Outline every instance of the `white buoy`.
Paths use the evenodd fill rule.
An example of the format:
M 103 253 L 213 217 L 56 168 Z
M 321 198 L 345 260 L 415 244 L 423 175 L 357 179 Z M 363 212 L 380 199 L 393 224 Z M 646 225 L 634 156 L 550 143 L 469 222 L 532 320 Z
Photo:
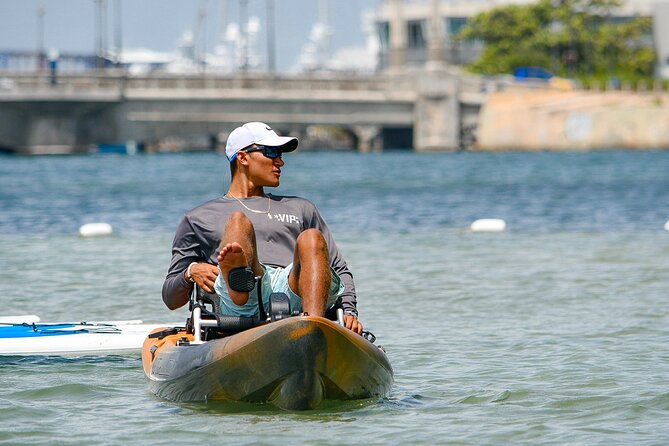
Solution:
M 112 234 L 113 230 L 111 225 L 107 223 L 90 223 L 82 225 L 79 229 L 79 234 L 83 237 L 88 237 L 103 236 Z
M 664 225 L 664 229 L 668 231 L 669 231 L 669 219 Z
M 506 223 L 503 219 L 491 218 L 484 219 L 479 219 L 475 221 L 471 224 L 470 228 L 472 232 L 501 232 L 505 231 L 506 227 Z

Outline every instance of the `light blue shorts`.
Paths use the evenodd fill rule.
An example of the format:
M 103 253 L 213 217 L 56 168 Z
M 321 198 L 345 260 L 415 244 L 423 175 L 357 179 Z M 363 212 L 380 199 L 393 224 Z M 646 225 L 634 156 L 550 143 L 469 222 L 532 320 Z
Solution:
M 288 295 L 290 301 L 291 311 L 297 311 L 302 312 L 302 299 L 288 286 L 288 277 L 292 269 L 292 263 L 284 268 L 280 267 L 264 266 L 265 272 L 262 277 L 261 283 L 263 302 L 263 307 L 267 313 L 269 309 L 269 298 L 272 293 L 280 292 Z M 226 315 L 250 317 L 258 314 L 258 287 L 254 288 L 249 294 L 249 298 L 246 304 L 240 306 L 233 303 L 228 293 L 226 284 L 219 267 L 219 274 L 215 282 L 214 288 L 220 299 L 220 313 Z M 326 308 L 329 308 L 336 303 L 337 299 L 344 290 L 344 285 L 336 272 L 331 267 L 331 275 L 332 279 L 330 285 Z

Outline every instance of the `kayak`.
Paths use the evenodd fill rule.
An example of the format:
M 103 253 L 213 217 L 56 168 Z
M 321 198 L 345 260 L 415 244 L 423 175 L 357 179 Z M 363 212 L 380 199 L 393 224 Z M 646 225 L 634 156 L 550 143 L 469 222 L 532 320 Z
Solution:
M 12 316 L 0 318 L 0 355 L 61 355 L 118 354 L 140 353 L 143 342 L 147 335 L 163 324 L 143 324 L 141 320 L 62 323 L 39 323 L 39 316 L 31 315 L 24 316 Z
M 310 316 L 292 316 L 247 329 L 238 333 L 210 340 L 197 340 L 190 330 L 174 328 L 158 329 L 145 340 L 142 350 L 143 368 L 149 380 L 150 391 L 161 397 L 176 402 L 193 402 L 215 400 L 268 403 L 285 410 L 301 410 L 317 408 L 323 400 L 349 400 L 388 396 L 393 382 L 393 371 L 385 352 L 366 338 L 357 334 L 326 318 Z

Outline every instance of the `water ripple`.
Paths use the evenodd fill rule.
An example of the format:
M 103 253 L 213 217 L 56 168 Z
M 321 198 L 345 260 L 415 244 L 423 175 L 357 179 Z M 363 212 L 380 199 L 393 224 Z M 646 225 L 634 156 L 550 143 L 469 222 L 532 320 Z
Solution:
M 273 444 L 582 444 L 664 444 L 669 436 L 669 353 L 668 269 L 669 233 L 658 229 L 669 216 L 669 152 L 654 153 L 460 155 L 411 154 L 295 156 L 288 165 L 283 193 L 306 193 L 321 207 L 354 274 L 362 320 L 386 348 L 397 380 L 388 399 L 343 403 L 308 413 L 286 413 L 263 405 L 173 404 L 150 394 L 139 356 L 61 358 L 51 357 L 0 357 L 0 442 L 15 444 L 162 444 L 228 442 L 238 445 Z M 37 313 L 46 321 L 130 319 L 184 324 L 187 310 L 168 311 L 159 296 L 169 259 L 173 231 L 181 212 L 223 191 L 225 179 L 214 173 L 194 182 L 182 172 L 200 172 L 221 161 L 215 155 L 202 156 L 87 158 L 1 158 L 0 168 L 0 292 L 7 313 Z M 506 218 L 510 229 L 502 234 L 473 234 L 466 229 L 473 219 L 488 216 Z M 79 224 L 102 219 L 118 229 L 113 237 L 84 240 L 75 234 Z

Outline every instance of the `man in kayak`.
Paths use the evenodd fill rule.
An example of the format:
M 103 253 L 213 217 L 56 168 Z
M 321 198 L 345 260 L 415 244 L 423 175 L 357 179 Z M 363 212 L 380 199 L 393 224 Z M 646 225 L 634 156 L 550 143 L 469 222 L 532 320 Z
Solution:
M 261 277 L 261 289 L 264 308 L 268 307 L 270 293 L 281 292 L 288 294 L 292 309 L 320 317 L 341 297 L 345 316 L 346 327 L 360 334 L 364 327 L 357 317 L 355 288 L 352 276 L 326 224 L 314 204 L 300 197 L 266 194 L 264 187 L 279 187 L 284 153 L 294 151 L 298 144 L 297 138 L 278 136 L 267 124 L 252 121 L 237 128 L 230 134 L 226 144 L 226 155 L 230 163 L 231 183 L 226 195 L 205 203 L 187 212 L 180 222 L 174 238 L 171 263 L 162 289 L 163 301 L 172 310 L 187 304 L 194 283 L 209 293 L 216 293 L 220 298 L 220 307 L 223 314 L 242 316 L 252 316 L 258 313 L 258 286 L 250 292 L 235 291 L 228 286 L 231 271 L 236 274 L 249 267 L 255 276 Z

